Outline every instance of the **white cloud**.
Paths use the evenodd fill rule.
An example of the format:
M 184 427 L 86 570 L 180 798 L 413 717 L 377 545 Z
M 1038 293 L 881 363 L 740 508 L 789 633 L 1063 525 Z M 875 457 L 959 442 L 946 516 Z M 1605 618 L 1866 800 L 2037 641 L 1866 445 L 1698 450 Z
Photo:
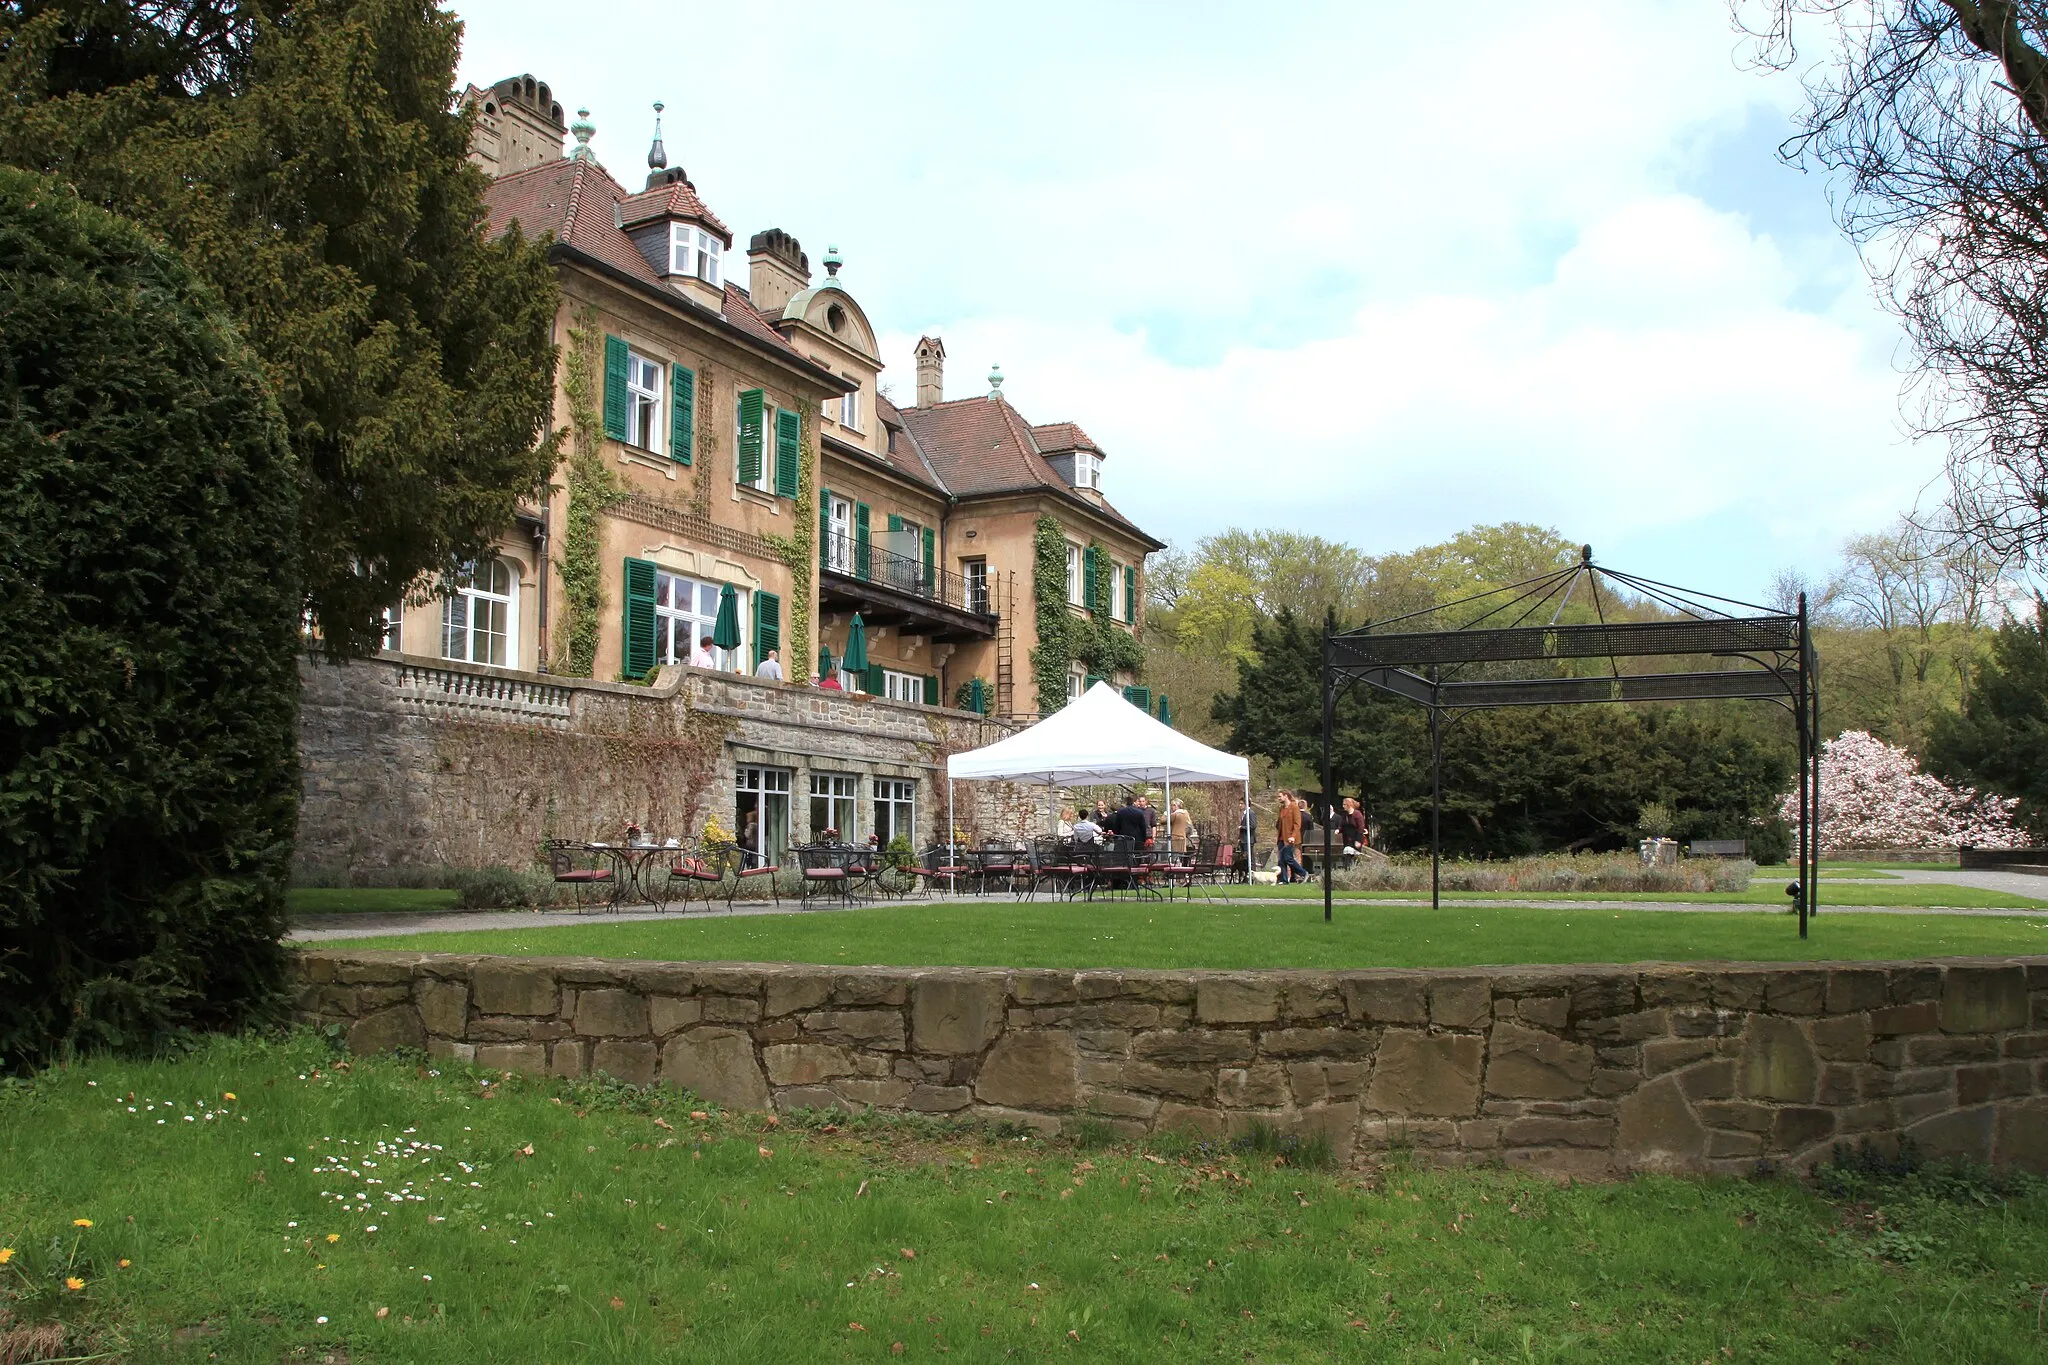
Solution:
M 601 155 L 630 184 L 640 171 L 652 99 L 669 102 L 669 151 L 741 237 L 770 224 L 846 250 L 848 282 L 886 333 L 898 392 L 908 390 L 908 346 L 921 331 L 946 336 L 954 395 L 979 391 L 989 362 L 1003 363 L 1011 397 L 1033 420 L 1077 419 L 1111 450 L 1110 493 L 1148 528 L 1184 540 L 1229 525 L 1287 524 L 1386 550 L 1421 543 L 1481 520 L 1537 520 L 1593 541 L 1612 563 L 1756 594 L 1781 563 L 1823 567 L 1841 536 L 1887 522 L 1938 468 L 1937 453 L 1898 440 L 1893 328 L 1873 309 L 1840 244 L 1823 236 L 1777 241 L 1756 224 L 1795 222 L 1768 200 L 1824 193 L 1751 151 L 1798 98 L 1794 82 L 1745 72 L 1718 4 L 1472 4 L 1450 21 L 1429 7 L 1045 4 L 1026 11 L 909 2 L 856 8 L 788 0 L 749 6 L 741 32 L 702 12 L 630 0 L 566 26 L 558 5 L 471 3 L 465 74 L 479 82 L 530 69 L 594 112 Z M 1738 163 L 1695 198 L 1688 180 L 1715 147 L 1737 147 L 1756 160 L 1753 205 Z

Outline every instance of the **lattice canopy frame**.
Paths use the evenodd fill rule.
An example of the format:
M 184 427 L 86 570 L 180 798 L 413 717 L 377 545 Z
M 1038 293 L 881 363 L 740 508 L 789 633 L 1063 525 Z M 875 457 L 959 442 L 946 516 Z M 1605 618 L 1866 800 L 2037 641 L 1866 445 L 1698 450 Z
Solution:
M 1332 793 L 1331 751 L 1336 700 L 1359 683 L 1419 704 L 1429 712 L 1432 774 L 1432 906 L 1440 906 L 1442 736 L 1445 728 L 1470 712 L 1504 707 L 1621 702 L 1720 700 L 1762 701 L 1782 706 L 1794 717 L 1799 759 L 1798 877 L 1794 890 L 1802 939 L 1817 908 L 1819 772 L 1817 679 L 1806 598 L 1791 613 L 1679 588 L 1597 565 L 1588 545 L 1578 563 L 1525 581 L 1350 631 L 1324 633 L 1322 675 L 1322 776 L 1324 793 Z M 1675 614 L 1665 619 L 1609 621 L 1602 581 Z M 1558 618 L 1582 584 L 1599 619 L 1594 623 L 1561 624 Z M 1331 917 L 1331 823 L 1325 818 L 1323 878 L 1326 920 Z M 1665 671 L 1623 671 L 1623 661 L 1664 660 L 1678 665 Z M 1605 660 L 1605 673 L 1583 675 L 1570 670 L 1580 661 Z M 1424 623 L 1450 617 L 1458 624 L 1425 630 Z

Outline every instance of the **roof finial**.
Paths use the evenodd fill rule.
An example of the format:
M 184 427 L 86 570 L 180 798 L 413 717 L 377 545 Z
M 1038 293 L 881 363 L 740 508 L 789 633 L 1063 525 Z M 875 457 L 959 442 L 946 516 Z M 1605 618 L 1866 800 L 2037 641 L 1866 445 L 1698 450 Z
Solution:
M 992 364 L 988 378 L 990 386 L 988 397 L 992 401 L 1001 399 L 1001 387 L 1004 381 L 1004 377 L 999 364 Z
M 664 109 L 663 102 L 657 101 L 652 104 L 655 115 L 654 137 L 647 160 L 650 170 L 657 171 L 665 169 L 668 163 L 661 135 L 661 115 Z
M 843 259 L 836 245 L 829 245 L 826 254 L 823 259 L 823 263 L 828 275 L 827 285 L 837 284 L 837 274 L 843 264 Z
M 594 161 L 595 155 L 589 145 L 590 139 L 594 136 L 595 126 L 590 119 L 590 111 L 586 108 L 578 108 L 576 120 L 569 127 L 578 144 L 570 152 L 571 159 Z

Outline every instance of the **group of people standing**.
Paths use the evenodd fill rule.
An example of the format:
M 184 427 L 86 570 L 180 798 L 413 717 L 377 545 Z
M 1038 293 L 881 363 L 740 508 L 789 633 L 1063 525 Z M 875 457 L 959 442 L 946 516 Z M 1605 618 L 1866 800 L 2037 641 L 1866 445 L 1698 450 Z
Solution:
M 1309 802 L 1296 793 L 1283 789 L 1279 794 L 1276 821 L 1278 880 L 1282 883 L 1308 881 L 1310 876 L 1301 859 L 1300 852 L 1305 823 L 1314 819 Z M 1353 853 L 1370 847 L 1369 822 L 1358 801 L 1346 796 L 1334 818 L 1332 833 L 1338 849 Z M 1246 847 L 1256 846 L 1256 826 L 1253 812 L 1246 810 Z
M 1122 805 L 1112 811 L 1104 801 L 1097 801 L 1091 810 L 1082 810 L 1079 814 L 1071 807 L 1062 810 L 1058 826 L 1060 836 L 1084 843 L 1097 843 L 1106 838 L 1130 838 L 1135 849 L 1156 847 L 1156 828 L 1160 814 L 1145 794 L 1133 792 L 1127 795 Z M 1169 850 L 1178 852 L 1190 850 L 1196 832 L 1183 801 L 1175 799 L 1167 816 Z

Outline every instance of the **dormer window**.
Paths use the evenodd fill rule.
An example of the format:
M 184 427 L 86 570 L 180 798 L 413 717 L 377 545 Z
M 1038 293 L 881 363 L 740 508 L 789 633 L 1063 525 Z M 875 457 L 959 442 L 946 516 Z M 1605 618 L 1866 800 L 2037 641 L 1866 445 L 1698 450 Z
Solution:
M 670 274 L 696 277 L 714 286 L 721 284 L 720 267 L 723 244 L 720 238 L 704 229 L 690 224 L 671 223 L 670 242 Z
M 1101 489 L 1101 479 L 1102 457 L 1098 454 L 1085 451 L 1077 451 L 1074 456 L 1074 487 L 1082 489 Z

